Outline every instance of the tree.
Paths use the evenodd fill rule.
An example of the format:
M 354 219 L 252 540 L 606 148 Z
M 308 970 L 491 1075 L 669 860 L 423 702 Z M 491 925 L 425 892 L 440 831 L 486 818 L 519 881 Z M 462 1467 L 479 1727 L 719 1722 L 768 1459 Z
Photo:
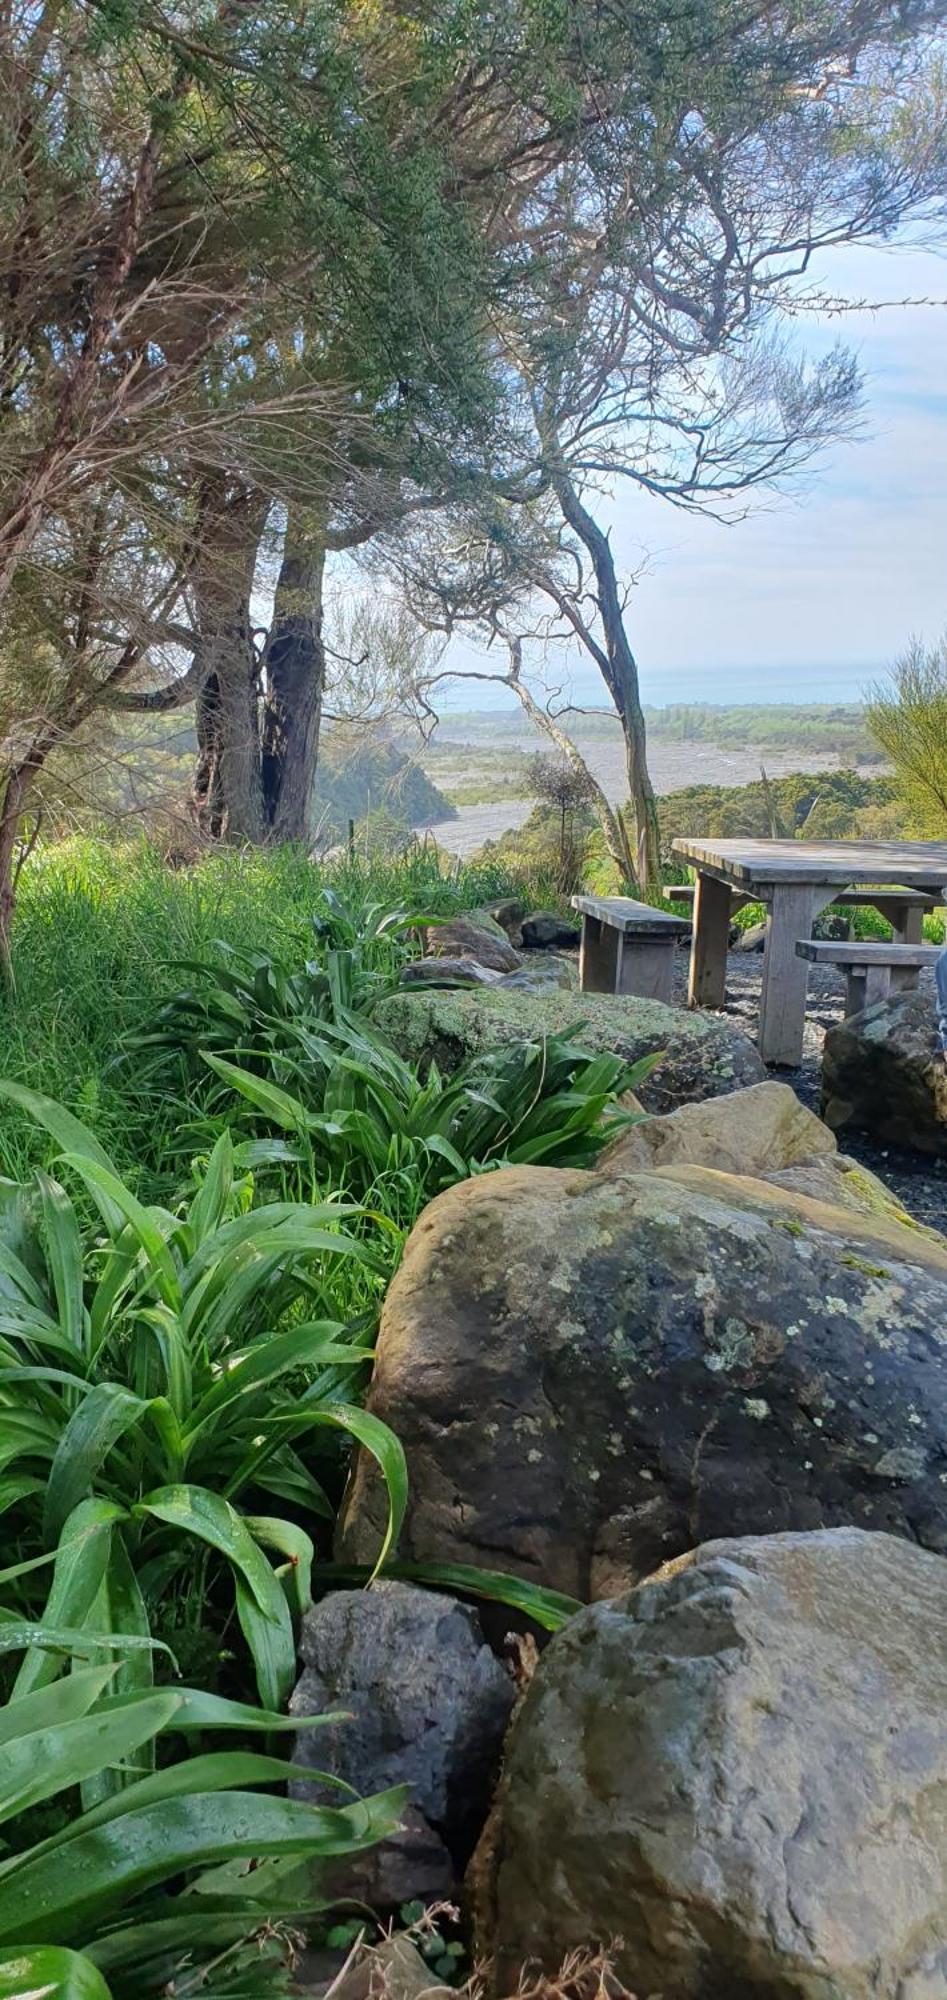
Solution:
M 917 835 L 947 839 L 947 634 L 928 649 L 915 637 L 895 666 L 889 684 L 878 684 L 869 691 L 867 714 L 868 724 L 893 766 L 896 782 L 909 816 L 909 823 Z
M 400 556 L 418 613 L 449 627 L 464 619 L 483 630 L 522 633 L 545 605 L 544 639 L 578 644 L 598 668 L 624 728 L 640 880 L 656 878 L 660 856 L 635 658 L 628 632 L 628 597 L 598 512 L 601 495 L 625 485 L 678 507 L 738 518 L 757 489 L 790 481 L 858 420 L 860 387 L 856 362 L 842 347 L 811 364 L 785 345 L 784 320 L 819 303 L 809 275 L 819 251 L 866 241 L 889 241 L 906 221 L 939 226 L 947 177 L 947 117 L 942 66 L 931 38 L 938 10 L 835 1 L 792 16 L 745 11 L 722 0 L 720 6 L 663 8 L 643 18 L 609 114 L 581 162 L 555 176 L 548 207 L 558 226 L 558 251 L 523 270 L 497 330 L 511 391 L 530 439 L 518 496 L 493 484 L 459 497 L 453 522 L 445 524 L 446 570 L 435 529 L 424 524 Z
M 589 773 L 577 771 L 568 757 L 537 754 L 529 759 L 525 775 L 528 786 L 557 819 L 557 886 L 560 894 L 566 896 L 575 892 L 580 885 L 589 807 L 593 793 Z

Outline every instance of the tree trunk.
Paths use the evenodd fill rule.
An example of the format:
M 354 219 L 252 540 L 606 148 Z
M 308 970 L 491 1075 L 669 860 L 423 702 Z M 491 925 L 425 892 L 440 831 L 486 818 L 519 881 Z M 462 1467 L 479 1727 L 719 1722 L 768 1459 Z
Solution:
M 614 812 L 607 797 L 574 742 L 555 720 L 535 699 L 522 680 L 522 642 L 519 638 L 508 641 L 511 664 L 507 680 L 530 719 L 549 737 L 574 769 L 588 783 L 591 802 L 596 813 L 608 853 L 618 870 L 621 881 L 633 885 L 637 879 L 635 858 L 631 851 L 626 827 L 620 815 Z
M 198 756 L 192 795 L 198 823 L 212 838 L 258 843 L 264 838 L 265 822 L 262 797 L 259 722 L 258 664 L 254 647 L 250 602 L 258 547 L 269 505 L 265 497 L 249 489 L 234 489 L 222 478 L 205 484 L 202 499 L 201 555 L 194 579 L 202 674 L 196 700 Z
M 605 650 L 593 649 L 621 722 L 625 741 L 629 792 L 635 827 L 638 882 L 644 886 L 661 886 L 660 834 L 655 799 L 647 767 L 646 727 L 640 700 L 637 665 L 627 637 L 613 556 L 608 538 L 582 504 L 561 457 L 556 439 L 546 440 L 550 454 L 552 483 L 564 517 L 590 555 L 596 581 L 596 595 L 605 641 Z
M 307 523 L 305 527 L 290 514 L 274 604 L 273 620 L 264 655 L 265 697 L 262 745 L 263 810 L 273 839 L 311 844 L 315 832 L 314 788 L 319 746 L 325 674 L 325 657 L 322 636 L 325 547 L 323 537 Z
M 5 783 L 0 811 L 0 980 L 6 992 L 12 992 L 14 984 L 11 945 L 11 932 L 16 896 L 16 850 L 19 827 L 35 772 L 41 767 L 42 757 L 37 762 L 29 755 L 10 772 Z

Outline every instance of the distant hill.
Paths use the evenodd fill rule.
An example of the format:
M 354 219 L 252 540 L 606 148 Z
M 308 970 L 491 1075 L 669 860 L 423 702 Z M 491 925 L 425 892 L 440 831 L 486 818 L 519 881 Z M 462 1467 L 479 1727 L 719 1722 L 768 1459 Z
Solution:
M 325 814 L 326 829 L 342 837 L 350 819 L 359 821 L 380 811 L 412 828 L 454 818 L 456 811 L 416 761 L 390 740 L 361 729 L 350 729 L 337 725 L 323 730 L 316 786 L 316 804 L 319 815 Z

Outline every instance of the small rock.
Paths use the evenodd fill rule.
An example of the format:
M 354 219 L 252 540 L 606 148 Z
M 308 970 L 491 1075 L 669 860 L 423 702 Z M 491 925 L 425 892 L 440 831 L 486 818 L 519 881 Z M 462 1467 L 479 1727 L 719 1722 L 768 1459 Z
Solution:
M 517 972 L 505 976 L 502 981 L 505 990 L 520 988 L 536 991 L 544 991 L 552 986 L 575 991 L 579 983 L 576 962 L 552 952 L 542 951 L 531 955 Z
M 947 1158 L 947 1064 L 941 1059 L 933 993 L 923 989 L 894 994 L 829 1029 L 824 1042 L 822 1090 L 824 1118 L 834 1130 L 859 1129 L 891 1144 Z
M 492 986 L 510 976 L 489 968 L 469 957 L 436 956 L 410 962 L 401 969 L 400 984 L 405 987 L 448 988 L 458 985 Z
M 489 912 L 490 916 L 507 933 L 517 931 L 526 912 L 526 905 L 518 898 L 507 898 L 491 906 Z
M 768 927 L 765 921 L 741 930 L 736 926 L 736 936 L 732 943 L 732 947 L 735 951 L 747 953 L 762 953 L 765 948 Z
M 489 925 L 470 915 L 463 915 L 429 927 L 425 930 L 425 955 L 429 957 L 474 959 L 479 965 L 504 974 L 518 970 L 520 958 L 498 925 Z
M 578 949 L 581 937 L 581 926 L 570 919 L 561 917 L 555 912 L 535 911 L 522 920 L 521 931 L 523 947 L 535 950 Z
M 417 1899 L 428 1901 L 451 1893 L 486 1817 L 515 1691 L 509 1677 L 484 1642 L 476 1612 L 442 1595 L 387 1581 L 366 1590 L 337 1592 L 322 1600 L 304 1619 L 300 1649 L 305 1669 L 289 1704 L 293 1715 L 311 1715 L 338 1709 L 352 1713 L 354 1720 L 299 1734 L 293 1758 L 301 1776 L 290 1784 L 291 1795 L 316 1803 L 337 1803 L 339 1792 L 305 1775 L 307 1768 L 339 1777 L 363 1796 L 405 1782 L 412 1790 L 402 1835 L 333 1869 L 333 1894 L 357 1897 L 379 1910 Z
M 479 1942 L 495 1952 L 498 1992 L 512 1992 L 524 1959 L 552 1973 L 569 1950 L 616 1938 L 615 1971 L 635 1992 L 674 2000 L 936 2000 L 947 1990 L 947 1562 L 908 1543 L 843 1527 L 829 1532 L 711 1542 L 647 1580 L 625 1598 L 588 1607 L 546 1649 L 511 1733 L 499 1801 L 491 1933 Z
M 333 2000 L 421 2000 L 450 1994 L 451 1990 L 437 1981 L 410 1938 L 403 1933 L 364 1949 L 350 1961 L 339 1978 L 340 1967 L 324 1972 L 313 1955 L 300 1966 L 296 1980 L 307 2000 L 324 2000 L 331 1988 Z

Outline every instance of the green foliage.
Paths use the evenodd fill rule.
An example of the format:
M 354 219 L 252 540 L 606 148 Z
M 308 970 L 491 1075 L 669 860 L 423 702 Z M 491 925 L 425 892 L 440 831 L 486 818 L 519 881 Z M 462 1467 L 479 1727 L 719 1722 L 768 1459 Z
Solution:
M 333 1186 L 352 1200 L 383 1211 L 404 1230 L 437 1192 L 471 1174 L 504 1164 L 592 1165 L 606 1142 L 640 1115 L 617 1105 L 619 1095 L 636 1087 L 654 1063 L 628 1065 L 621 1058 L 584 1049 L 575 1030 L 485 1052 L 445 1081 L 433 1065 L 423 1081 L 385 1037 L 363 1020 L 344 1018 L 315 1027 L 297 1027 L 291 1046 L 285 1037 L 254 1048 L 255 1069 L 209 1054 L 206 1059 L 222 1087 L 211 1096 L 213 1128 L 235 1117 L 234 1093 L 252 1108 L 253 1129 L 283 1135 L 269 1151 L 275 1166 L 297 1169 L 296 1192 Z M 261 1166 L 267 1156 L 266 1141 L 252 1145 L 252 1159 Z
M 349 819 L 360 822 L 381 810 L 410 827 L 454 818 L 455 810 L 418 763 L 389 740 L 362 727 L 357 729 L 338 728 L 325 732 L 321 740 L 316 785 L 316 805 L 323 831 L 338 840 L 346 837 Z
M 86 836 L 55 844 L 34 856 L 22 880 L 14 942 L 16 997 L 0 1004 L 4 1073 L 68 1105 L 96 1133 L 123 1175 L 144 1199 L 175 1197 L 181 1179 L 181 1127 L 191 1110 L 191 1071 L 182 1063 L 164 1073 L 160 1094 L 140 1088 L 138 1072 L 113 1061 L 126 1036 L 144 1027 L 182 984 L 175 961 L 214 959 L 219 941 L 234 952 L 263 951 L 301 969 L 313 954 L 313 920 L 323 888 L 332 887 L 349 905 L 415 908 L 442 916 L 510 892 L 510 879 L 491 863 L 443 874 L 443 858 L 427 845 L 396 863 L 316 868 L 298 849 L 214 852 L 191 866 L 169 865 L 158 846 L 145 841 L 114 844 Z M 50 1159 L 45 1134 L 0 1106 L 0 1171 L 19 1181 Z
M 145 2000 L 172 1992 L 244 1992 L 259 2000 L 284 1992 L 287 1928 L 321 1907 L 310 1865 L 369 1846 L 397 1828 L 403 1790 L 330 1807 L 312 1807 L 274 1795 L 290 1769 L 285 1760 L 253 1750 L 208 1750 L 186 1758 L 173 1754 L 173 1740 L 196 1731 L 247 1729 L 246 1712 L 226 1701 L 209 1702 L 198 1690 L 121 1686 L 121 1668 L 74 1660 L 72 1673 L 56 1679 L 67 1659 L 40 1627 L 37 1635 L 54 1676 L 47 1684 L 18 1692 L 0 1710 L 0 1812 L 8 1847 L 0 1872 L 0 1995 L 12 2000 Z M 38 1806 L 79 1792 L 83 1805 L 52 1833 L 37 1839 L 31 1830 Z M 227 1975 L 253 1963 L 253 1987 L 205 1984 L 202 1968 Z M 253 1712 L 256 1729 L 280 1727 L 282 1718 Z M 246 1957 L 246 1941 L 265 1931 L 264 1946 Z M 301 1894 L 299 1862 L 310 1864 Z
M 695 785 L 662 797 L 657 804 L 664 851 L 669 855 L 672 841 L 679 837 L 770 837 L 820 839 L 896 837 L 904 828 L 895 779 L 851 771 L 834 771 L 815 773 L 794 773 L 737 787 Z
M 93 1241 L 60 1182 L 39 1174 L 34 1195 L 7 1185 L 0 1243 L 0 1395 L 3 1405 L 3 1479 L 0 1500 L 10 1535 L 27 1560 L 19 1585 L 21 1616 L 35 1615 L 34 1592 L 49 1551 L 56 1555 L 43 1615 L 49 1624 L 149 1636 L 165 1618 L 168 1595 L 183 1595 L 200 1621 L 217 1605 L 221 1624 L 233 1605 L 252 1659 L 261 1703 L 279 1710 L 291 1689 L 295 1666 L 294 1621 L 309 1605 L 313 1542 L 294 1517 L 333 1519 L 333 1509 L 312 1468 L 312 1441 L 327 1431 L 358 1439 L 380 1464 L 391 1502 L 388 1547 L 396 1537 L 407 1490 L 403 1455 L 392 1433 L 347 1400 L 368 1359 L 364 1341 L 325 1315 L 332 1265 L 341 1260 L 380 1268 L 378 1253 L 343 1227 L 350 1213 L 334 1202 L 315 1207 L 279 1202 L 248 1209 L 251 1185 L 237 1174 L 229 1133 L 220 1135 L 195 1198 L 183 1213 L 142 1205 L 120 1179 L 95 1138 L 59 1106 L 15 1084 L 0 1083 L 0 1093 L 43 1123 L 61 1148 L 61 1168 L 84 1185 L 98 1212 L 100 1237 Z M 29 1651 L 17 1686 L 48 1675 L 49 1661 Z M 290 1507 L 289 1517 L 267 1513 L 273 1499 Z M 135 1672 L 151 1673 L 144 1654 Z M 223 1612 L 223 1577 L 231 1579 Z
M 947 635 L 928 650 L 915 639 L 895 667 L 890 684 L 873 689 L 866 714 L 872 731 L 893 766 L 898 795 L 902 802 L 910 832 L 937 839 L 947 838 Z

